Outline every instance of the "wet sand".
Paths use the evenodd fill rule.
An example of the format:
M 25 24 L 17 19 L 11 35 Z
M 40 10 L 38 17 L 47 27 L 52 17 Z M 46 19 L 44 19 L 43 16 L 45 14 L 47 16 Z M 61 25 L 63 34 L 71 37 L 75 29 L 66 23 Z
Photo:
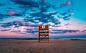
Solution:
M 86 53 L 86 40 L 50 40 L 48 44 L 48 42 L 43 42 L 42 40 L 39 44 L 38 41 L 39 40 L 0 40 L 0 53 Z

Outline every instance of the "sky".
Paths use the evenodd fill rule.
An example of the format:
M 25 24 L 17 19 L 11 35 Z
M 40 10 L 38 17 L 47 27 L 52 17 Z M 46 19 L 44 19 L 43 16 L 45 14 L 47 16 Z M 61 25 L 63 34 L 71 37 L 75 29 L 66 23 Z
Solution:
M 41 25 L 48 25 L 49 27 L 49 37 L 52 38 L 86 38 L 86 13 L 85 15 L 86 11 L 86 3 L 85 5 L 86 0 L 0 0 L 1 1 L 0 4 L 0 38 L 38 38 L 38 26 Z

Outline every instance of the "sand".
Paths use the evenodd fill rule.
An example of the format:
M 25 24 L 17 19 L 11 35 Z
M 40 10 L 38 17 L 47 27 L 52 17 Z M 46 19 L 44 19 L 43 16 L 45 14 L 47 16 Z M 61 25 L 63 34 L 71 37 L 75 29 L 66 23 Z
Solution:
M 39 40 L 0 40 L 0 53 L 86 53 L 86 40 L 72 40 L 74 41 L 68 40 L 50 40 L 48 44 L 48 42 L 42 42 L 42 40 L 39 44 L 38 41 Z

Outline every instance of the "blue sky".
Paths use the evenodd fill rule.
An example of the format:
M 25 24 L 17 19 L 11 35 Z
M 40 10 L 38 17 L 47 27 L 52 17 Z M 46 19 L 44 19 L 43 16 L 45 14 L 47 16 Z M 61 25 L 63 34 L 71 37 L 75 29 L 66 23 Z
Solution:
M 86 5 L 85 4 L 86 0 L 52 0 L 54 1 L 50 0 L 0 0 L 3 2 L 0 2 L 0 37 L 26 37 L 30 38 L 34 37 L 37 38 L 38 36 L 38 26 L 41 25 L 47 25 L 49 26 L 50 36 L 51 37 L 62 37 L 66 38 L 67 37 L 72 37 L 70 38 L 75 37 L 79 38 L 82 37 L 86 37 L 86 15 L 85 17 L 86 9 L 85 11 L 86 7 L 85 7 Z M 68 3 L 69 1 L 71 4 L 70 6 Z M 69 13 L 69 10 L 73 10 L 71 11 Z M 71 17 L 70 15 L 73 13 L 73 14 Z M 62 7 L 60 6 L 65 5 Z

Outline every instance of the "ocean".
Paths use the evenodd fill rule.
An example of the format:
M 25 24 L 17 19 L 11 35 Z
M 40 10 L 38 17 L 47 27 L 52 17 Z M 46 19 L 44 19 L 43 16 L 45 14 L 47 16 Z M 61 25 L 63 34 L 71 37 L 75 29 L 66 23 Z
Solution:
M 38 38 L 0 38 L 0 40 L 38 40 Z M 86 40 L 86 38 L 49 38 L 49 40 Z M 44 39 L 43 38 L 43 40 L 44 40 Z

